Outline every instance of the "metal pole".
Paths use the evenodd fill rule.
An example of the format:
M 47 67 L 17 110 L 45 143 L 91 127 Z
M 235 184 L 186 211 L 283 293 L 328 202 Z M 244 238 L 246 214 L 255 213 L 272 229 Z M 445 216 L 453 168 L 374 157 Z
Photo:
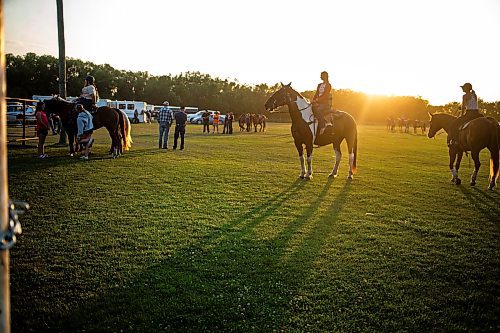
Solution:
M 26 143 L 25 138 L 26 140 L 26 101 L 23 101 L 23 117 L 22 130 L 23 128 L 22 135 L 22 140 L 23 138 L 22 144 L 23 148 L 25 147 Z
M 3 0 L 0 0 L 0 111 L 0 201 L 0 227 L 2 232 L 6 232 L 8 228 L 9 216 L 9 209 L 7 169 L 7 139 L 6 116 L 6 104 L 5 100 L 6 94 L 6 83 L 5 60 L 3 14 Z M 10 296 L 9 273 L 9 250 L 4 250 L 0 252 L 0 332 L 6 333 L 10 333 Z
M 66 97 L 66 71 L 65 48 L 64 25 L 63 4 L 63 0 L 56 0 L 57 6 L 57 16 L 58 30 L 59 52 L 59 96 L 65 99 Z M 59 144 L 66 144 L 66 133 L 63 127 L 61 127 L 60 138 Z

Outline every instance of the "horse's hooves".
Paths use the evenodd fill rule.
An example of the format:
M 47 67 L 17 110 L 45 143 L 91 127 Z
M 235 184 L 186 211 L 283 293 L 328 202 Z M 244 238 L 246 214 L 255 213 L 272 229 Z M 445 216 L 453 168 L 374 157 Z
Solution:
M 347 178 L 347 180 L 353 180 L 353 175 L 349 175 Z
M 476 184 L 476 182 L 472 182 L 471 181 L 470 186 L 475 186 Z
M 304 175 L 300 175 L 299 177 L 300 179 L 304 179 L 306 177 Z
M 455 180 L 455 184 L 457 185 L 461 185 L 461 180 L 462 179 L 458 178 Z
M 330 178 L 337 178 L 338 174 L 335 174 L 331 173 L 327 176 Z
M 310 180 L 314 177 L 311 175 L 307 176 L 305 176 L 306 181 L 307 180 Z

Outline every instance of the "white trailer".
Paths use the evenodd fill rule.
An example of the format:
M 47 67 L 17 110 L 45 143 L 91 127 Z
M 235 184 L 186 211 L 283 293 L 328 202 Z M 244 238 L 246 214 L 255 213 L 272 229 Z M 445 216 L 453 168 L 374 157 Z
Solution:
M 124 101 L 116 100 L 112 101 L 108 100 L 109 102 L 108 106 L 119 109 L 124 112 L 131 121 L 134 119 L 134 114 L 137 109 L 139 122 L 145 122 L 145 112 L 147 109 L 148 103 L 141 101 L 130 101 L 122 100 Z

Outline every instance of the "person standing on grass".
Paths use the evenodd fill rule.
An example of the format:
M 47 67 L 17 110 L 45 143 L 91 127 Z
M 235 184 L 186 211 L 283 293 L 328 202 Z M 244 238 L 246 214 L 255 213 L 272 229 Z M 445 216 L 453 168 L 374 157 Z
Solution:
M 215 111 L 213 115 L 213 129 L 212 134 L 213 132 L 214 134 L 216 129 L 218 134 L 219 132 L 219 125 L 220 113 L 219 111 Z
M 230 113 L 227 113 L 225 119 L 223 127 L 223 133 L 221 134 L 227 134 L 225 133 L 229 134 L 228 120 L 229 114 Z
M 187 115 L 185 112 L 185 107 L 181 105 L 180 111 L 175 113 L 175 117 L 176 125 L 174 135 L 174 143 L 173 150 L 176 150 L 179 136 L 180 134 L 181 140 L 180 147 L 180 151 L 184 151 L 184 145 L 185 131 L 187 119 Z
M 84 109 L 82 104 L 77 104 L 76 109 L 78 113 L 77 122 L 77 126 L 78 130 L 77 135 L 77 144 L 85 146 L 85 149 L 82 158 L 80 159 L 87 160 L 94 140 L 92 137 L 93 129 L 93 119 L 92 115 L 88 111 Z
M 44 145 L 47 134 L 48 136 L 49 125 L 48 118 L 44 110 L 46 105 L 41 101 L 36 104 L 35 118 L 36 116 L 36 133 L 38 137 L 38 158 L 47 158 L 48 155 L 44 153 Z
M 173 120 L 173 116 L 172 112 L 169 107 L 169 102 L 164 100 L 162 109 L 159 111 L 157 120 L 159 124 L 159 138 L 158 149 L 168 149 L 168 139 L 170 127 Z
M 209 121 L 210 123 L 210 113 L 208 110 L 204 110 L 206 111 L 202 114 L 203 130 L 203 132 L 204 134 L 206 130 L 207 135 L 208 134 L 210 134 Z
M 227 122 L 228 130 L 227 134 L 233 134 L 233 124 L 234 116 L 233 112 L 231 112 L 226 116 L 225 125 Z

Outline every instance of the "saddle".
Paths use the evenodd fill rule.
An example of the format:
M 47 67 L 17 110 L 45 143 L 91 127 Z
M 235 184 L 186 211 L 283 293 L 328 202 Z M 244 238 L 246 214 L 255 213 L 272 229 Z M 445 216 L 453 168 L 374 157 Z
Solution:
M 84 106 L 84 109 L 93 115 L 97 110 L 99 108 L 94 104 L 89 108 Z M 76 111 L 76 106 L 77 104 L 81 104 L 82 103 L 74 102 L 73 101 L 74 106 L 73 107 L 73 111 Z
M 344 114 L 341 112 L 335 109 L 331 109 L 330 111 L 325 112 L 325 117 L 324 115 L 325 121 L 330 122 L 333 124 L 335 121 L 343 117 Z

